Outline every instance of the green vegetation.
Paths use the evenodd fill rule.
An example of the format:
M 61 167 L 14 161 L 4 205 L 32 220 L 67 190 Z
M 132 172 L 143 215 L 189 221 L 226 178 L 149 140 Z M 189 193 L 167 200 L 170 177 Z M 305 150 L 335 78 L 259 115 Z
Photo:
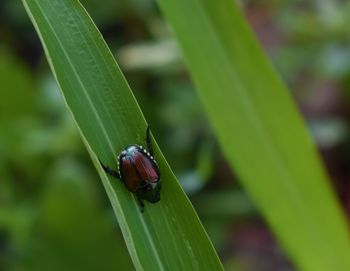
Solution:
M 198 90 L 220 142 L 223 152 L 245 187 L 257 204 L 281 241 L 302 270 L 350 270 L 350 240 L 348 231 L 338 205 L 331 190 L 313 144 L 287 90 L 282 84 L 253 37 L 244 21 L 242 14 L 232 1 L 224 0 L 217 2 L 210 1 L 170 0 L 159 0 L 170 21 L 181 44 L 191 72 L 198 86 Z
M 137 201 L 131 193 L 127 193 L 122 183 L 106 175 L 98 161 L 97 157 L 109 165 L 116 165 L 115 158 L 122 149 L 129 144 L 137 142 L 141 145 L 145 140 L 146 124 L 135 100 L 125 80 L 101 36 L 84 10 L 78 2 L 66 1 L 59 0 L 55 1 L 41 0 L 37 1 L 24 1 L 27 10 L 39 34 L 54 74 L 70 109 L 79 127 L 87 147 L 100 173 L 105 188 L 112 204 L 132 259 L 137 270 L 173 270 L 190 268 L 196 270 L 221 270 L 221 264 L 193 208 L 178 183 L 158 148 L 154 149 L 162 176 L 163 187 L 161 203 L 152 205 L 146 204 L 144 213 L 140 212 Z
M 244 271 L 319 270 L 349 270 L 349 234 L 340 206 L 349 214 L 349 173 L 350 118 L 348 113 L 350 81 L 348 15 L 350 4 L 325 1 L 311 3 L 243 1 L 237 7 L 233 1 L 185 0 L 108 1 L 90 0 L 81 1 L 84 7 L 76 0 L 3 0 L 0 4 L 0 80 L 2 90 L 0 100 L 0 270 L 209 270 L 234 270 Z M 128 144 L 145 144 L 146 119 L 151 125 L 153 143 L 164 183 L 161 202 L 154 204 L 146 203 L 145 212 L 141 213 L 135 199 L 119 181 L 105 175 L 96 158 L 115 168 L 115 156 Z M 261 48 L 246 21 L 252 26 L 265 52 Z M 320 161 L 319 150 L 325 166 Z

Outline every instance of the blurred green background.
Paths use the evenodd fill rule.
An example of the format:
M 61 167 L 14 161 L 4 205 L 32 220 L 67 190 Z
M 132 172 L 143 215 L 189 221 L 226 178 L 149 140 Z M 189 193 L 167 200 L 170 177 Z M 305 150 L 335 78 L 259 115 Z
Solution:
M 98 176 L 83 145 L 74 122 L 63 101 L 45 58 L 38 38 L 19 0 L 0 0 L 0 259 L 0 270 L 134 270 L 116 221 Z M 286 257 L 250 200 L 237 182 L 235 176 L 222 156 L 181 57 L 181 53 L 159 11 L 153 0 L 105 0 L 103 6 L 99 0 L 82 0 L 110 47 L 127 78 L 160 146 L 194 205 L 227 270 L 260 271 L 295 270 Z M 349 136 L 350 44 L 350 2 L 324 0 L 320 1 L 241 1 L 241 6 L 262 44 L 290 89 L 308 123 L 310 131 L 322 155 L 339 197 L 348 215 L 350 211 L 350 140 Z

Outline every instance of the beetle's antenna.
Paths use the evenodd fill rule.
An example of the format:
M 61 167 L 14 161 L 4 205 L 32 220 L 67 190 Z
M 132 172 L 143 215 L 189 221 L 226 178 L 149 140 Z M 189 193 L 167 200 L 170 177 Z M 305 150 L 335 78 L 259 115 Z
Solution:
M 153 150 L 151 142 L 150 133 L 150 126 L 151 125 L 147 124 L 146 137 L 147 148 L 150 155 L 151 156 L 153 157 Z

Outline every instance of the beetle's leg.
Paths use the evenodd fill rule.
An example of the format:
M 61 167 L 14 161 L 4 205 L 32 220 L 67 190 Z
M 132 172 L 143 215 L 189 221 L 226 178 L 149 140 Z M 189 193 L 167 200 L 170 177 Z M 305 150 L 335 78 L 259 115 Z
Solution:
M 153 150 L 151 142 L 150 133 L 150 126 L 148 123 L 147 127 L 146 136 L 146 140 L 148 152 L 149 152 L 152 157 L 153 155 Z
M 141 213 L 145 212 L 144 211 L 144 207 L 145 207 L 143 200 L 137 197 L 137 199 L 141 209 Z
M 107 166 L 106 166 L 99 160 L 100 163 L 105 172 L 110 175 L 119 179 L 121 179 L 119 173 L 116 171 Z

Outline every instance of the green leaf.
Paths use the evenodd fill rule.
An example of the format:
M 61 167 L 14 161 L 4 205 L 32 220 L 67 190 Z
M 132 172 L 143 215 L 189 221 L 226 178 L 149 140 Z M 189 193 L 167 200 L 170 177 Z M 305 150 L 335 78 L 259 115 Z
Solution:
M 85 143 L 101 176 L 104 185 L 113 207 L 123 233 L 131 257 L 137 270 L 222 270 L 221 264 L 191 204 L 182 190 L 154 141 L 155 153 L 160 169 L 163 183 L 162 200 L 156 204 L 146 204 L 145 213 L 141 213 L 133 195 L 129 193 L 122 183 L 106 175 L 97 161 L 97 156 L 106 164 L 112 167 L 116 167 L 116 158 L 118 154 L 126 145 L 135 143 L 144 144 L 146 127 L 146 122 L 120 70 L 115 62 L 102 37 L 89 17 L 78 1 L 72 0 L 23 0 L 26 9 L 42 41 L 50 65 L 67 103 L 80 130 Z
M 303 121 L 291 99 L 290 95 L 276 74 L 256 41 L 234 1 L 230 0 L 159 0 L 160 5 L 174 30 L 179 41 L 189 68 L 198 87 L 198 91 L 225 155 L 242 182 L 297 266 L 302 270 L 320 271 L 339 270 L 350 270 L 350 242 L 348 230 L 342 213 L 330 186 L 314 145 L 307 132 Z

